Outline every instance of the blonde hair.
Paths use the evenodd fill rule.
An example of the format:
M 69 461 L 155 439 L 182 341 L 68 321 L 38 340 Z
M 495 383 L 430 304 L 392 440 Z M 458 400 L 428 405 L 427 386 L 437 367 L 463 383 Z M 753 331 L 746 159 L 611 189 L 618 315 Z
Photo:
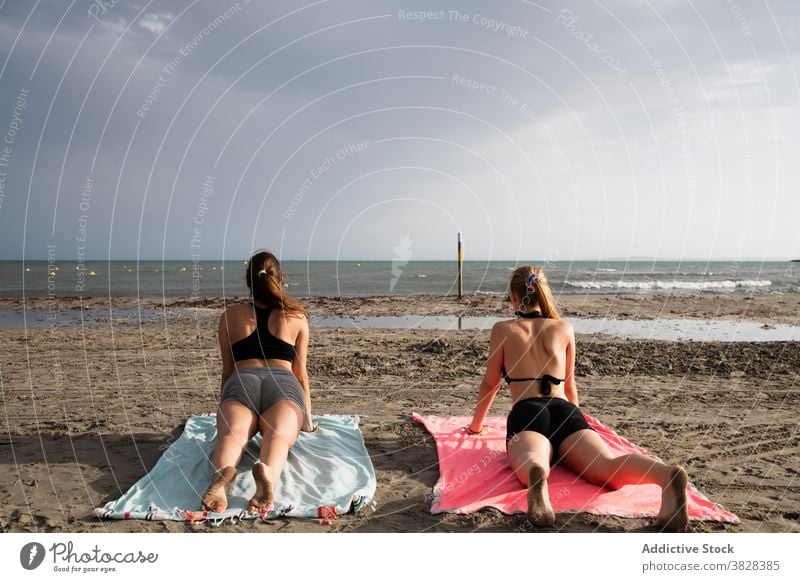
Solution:
M 509 290 L 517 295 L 524 304 L 529 305 L 538 303 L 543 316 L 552 319 L 560 319 L 557 306 L 553 296 L 546 276 L 541 268 L 529 265 L 524 265 L 517 268 L 512 274 L 509 286 Z

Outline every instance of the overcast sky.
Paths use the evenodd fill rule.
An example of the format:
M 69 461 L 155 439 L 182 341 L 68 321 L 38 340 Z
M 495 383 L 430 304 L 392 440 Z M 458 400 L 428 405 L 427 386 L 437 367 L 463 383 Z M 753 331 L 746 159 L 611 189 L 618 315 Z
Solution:
M 800 2 L 665 1 L 535 2 L 516 0 L 254 2 L 83 0 L 59 2 L 0 1 L 0 259 L 47 258 L 48 248 L 59 260 L 94 259 L 244 259 L 253 249 L 267 247 L 286 259 L 451 259 L 458 230 L 463 233 L 466 259 L 723 258 L 800 258 L 800 115 Z

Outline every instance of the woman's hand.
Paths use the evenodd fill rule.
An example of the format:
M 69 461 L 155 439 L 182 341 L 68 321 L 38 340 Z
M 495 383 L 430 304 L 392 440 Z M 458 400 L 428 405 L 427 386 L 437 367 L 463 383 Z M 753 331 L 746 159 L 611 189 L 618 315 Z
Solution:
M 479 430 L 474 430 L 471 425 L 468 425 L 464 427 L 464 429 L 467 434 L 471 436 L 477 436 L 485 434 L 486 430 L 485 427 L 481 426 Z
M 310 424 L 304 424 L 302 428 L 300 429 L 304 432 L 315 432 L 319 425 L 316 423 L 312 423 L 314 424 L 308 423 Z

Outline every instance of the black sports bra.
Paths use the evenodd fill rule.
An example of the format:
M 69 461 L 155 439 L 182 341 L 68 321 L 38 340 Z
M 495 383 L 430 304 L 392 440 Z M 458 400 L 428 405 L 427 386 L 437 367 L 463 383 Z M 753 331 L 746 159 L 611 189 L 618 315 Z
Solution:
M 501 374 L 507 383 L 529 381 L 541 380 L 541 390 L 544 395 L 549 395 L 551 392 L 551 386 L 560 384 L 563 380 L 547 374 L 541 377 L 527 378 L 512 378 L 508 376 L 504 367 Z M 542 317 L 541 312 L 529 312 L 515 311 L 515 315 L 522 318 L 535 318 Z
M 251 302 L 255 309 L 256 317 L 256 329 L 248 336 L 230 345 L 232 355 L 234 361 L 250 359 L 282 359 L 292 362 L 296 355 L 295 347 L 271 334 L 268 327 L 269 316 L 274 306 L 262 309 Z

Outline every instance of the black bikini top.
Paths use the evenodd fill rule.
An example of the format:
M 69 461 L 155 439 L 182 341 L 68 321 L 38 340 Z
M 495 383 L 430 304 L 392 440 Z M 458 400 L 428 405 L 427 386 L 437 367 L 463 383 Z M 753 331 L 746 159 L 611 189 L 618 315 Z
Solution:
M 517 310 L 514 313 L 517 317 L 530 319 L 543 317 L 543 315 L 540 311 L 525 312 Z
M 268 327 L 269 316 L 274 306 L 263 308 L 251 303 L 255 309 L 256 319 L 256 329 L 248 336 L 230 345 L 234 362 L 249 359 L 280 359 L 292 362 L 296 356 L 296 351 L 294 346 L 271 334 Z
M 537 380 L 541 381 L 541 390 L 544 395 L 548 395 L 551 394 L 552 385 L 557 385 L 564 381 L 553 376 L 545 374 L 544 376 L 532 378 L 512 378 L 507 375 L 505 370 L 503 367 L 502 373 L 504 378 L 507 383 L 529 381 L 533 381 Z
M 563 380 L 547 374 L 541 377 L 527 378 L 512 378 L 508 376 L 504 367 L 503 366 L 502 373 L 503 377 L 507 383 L 529 381 L 541 380 L 541 390 L 544 395 L 549 395 L 551 392 L 551 386 L 560 384 Z M 529 312 L 515 311 L 515 315 L 522 318 L 533 318 L 544 317 L 541 313 L 537 311 Z

